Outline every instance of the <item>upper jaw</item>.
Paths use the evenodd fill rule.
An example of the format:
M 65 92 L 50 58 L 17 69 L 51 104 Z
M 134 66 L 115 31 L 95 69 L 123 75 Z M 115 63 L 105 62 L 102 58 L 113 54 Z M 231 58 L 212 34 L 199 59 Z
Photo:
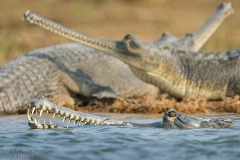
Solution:
M 199 118 L 191 116 L 188 116 L 184 114 L 178 113 L 177 114 L 177 118 L 176 118 L 174 123 L 178 124 L 177 122 L 179 121 L 183 125 L 188 128 L 198 128 L 200 127 L 200 123 L 203 121 L 209 121 L 210 119 Z
M 168 112 L 166 113 L 163 117 L 163 127 L 167 128 L 171 129 L 169 128 L 175 129 L 173 128 L 183 129 L 202 128 L 229 128 L 233 127 L 233 124 L 231 119 L 216 119 L 202 118 L 190 116 L 180 113 L 174 110 L 170 110 L 169 112 L 172 111 L 173 111 L 176 113 L 176 117 L 169 117 Z
M 222 118 L 217 119 L 203 118 L 196 117 L 184 115 L 185 114 L 178 113 L 177 117 L 174 122 L 177 126 L 179 120 L 181 123 L 182 124 L 178 127 L 185 126 L 184 128 L 229 128 L 233 127 L 233 123 L 231 119 L 226 118 L 220 119 Z

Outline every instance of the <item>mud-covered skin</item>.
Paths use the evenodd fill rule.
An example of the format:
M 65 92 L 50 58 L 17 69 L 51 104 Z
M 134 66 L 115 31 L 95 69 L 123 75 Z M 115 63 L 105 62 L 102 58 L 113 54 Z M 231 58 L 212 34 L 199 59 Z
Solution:
M 29 123 L 28 121 L 29 126 L 33 129 L 47 129 L 60 127 L 51 123 L 47 124 L 46 122 L 42 123 L 37 122 L 37 119 L 32 117 L 35 112 L 40 114 L 40 117 L 44 112 L 53 113 L 53 117 L 57 116 L 62 117 L 64 122 L 67 118 L 69 120 L 69 124 L 72 120 L 75 124 L 83 123 L 87 124 L 102 125 L 124 125 L 142 127 L 152 127 L 170 129 L 181 129 L 204 128 L 228 128 L 233 127 L 232 120 L 228 119 L 217 119 L 215 120 L 207 118 L 202 118 L 190 116 L 180 113 L 175 110 L 170 110 L 166 112 L 161 121 L 156 122 L 147 124 L 141 124 L 110 119 L 97 116 L 90 114 L 79 112 L 66 108 L 54 104 L 45 97 L 41 97 L 40 99 L 35 99 L 29 102 L 28 107 L 28 115 Z
M 135 75 L 145 82 L 155 85 L 163 92 L 167 93 L 172 96 L 180 99 L 185 97 L 204 98 L 214 100 L 227 96 L 231 97 L 240 94 L 240 50 L 227 51 L 221 52 L 207 52 L 209 53 L 199 52 L 184 51 L 169 45 L 164 46 L 154 43 L 144 42 L 132 35 L 126 35 L 121 41 L 108 41 L 88 36 L 78 32 L 73 31 L 28 11 L 24 16 L 25 20 L 31 23 L 36 24 L 44 28 L 76 41 L 82 44 L 103 52 L 120 60 L 128 64 Z M 204 38 L 197 38 L 202 31 L 193 34 L 193 39 L 195 38 L 202 42 Z M 225 8 L 229 3 L 223 4 L 217 9 Z M 230 11 L 225 14 L 228 15 Z

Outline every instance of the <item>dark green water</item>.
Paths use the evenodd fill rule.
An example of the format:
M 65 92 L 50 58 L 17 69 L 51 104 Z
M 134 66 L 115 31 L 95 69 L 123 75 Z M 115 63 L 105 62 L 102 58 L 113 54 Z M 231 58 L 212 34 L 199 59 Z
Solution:
M 0 159 L 47 159 L 97 159 L 95 160 L 104 159 L 114 160 L 133 159 L 170 160 L 174 159 L 193 160 L 191 159 L 199 160 L 203 159 L 230 160 L 240 159 L 240 114 L 226 114 L 224 115 L 199 115 L 203 117 L 219 118 L 227 117 L 234 120 L 235 128 L 229 129 L 202 129 L 180 130 L 169 130 L 158 128 L 141 128 L 125 126 L 104 126 L 84 125 L 78 126 L 70 125 L 69 129 L 41 130 L 37 130 L 29 129 L 27 121 L 26 115 L 2 117 L 0 119 L 1 126 L 0 129 Z M 156 121 L 161 118 L 161 115 L 140 115 L 112 114 L 107 113 L 98 115 L 118 119 L 124 119 L 128 121 L 141 122 L 151 122 Z M 61 119 L 56 120 L 61 125 Z

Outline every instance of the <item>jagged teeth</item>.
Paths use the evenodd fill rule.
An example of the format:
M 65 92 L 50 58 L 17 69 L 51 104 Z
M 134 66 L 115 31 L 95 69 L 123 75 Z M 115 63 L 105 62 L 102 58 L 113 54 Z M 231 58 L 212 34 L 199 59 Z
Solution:
M 59 117 L 63 117 L 63 122 L 67 121 L 66 120 L 66 119 L 70 119 L 68 121 L 68 125 L 70 124 L 72 120 L 74 121 L 74 125 L 76 124 L 80 125 L 81 121 L 82 122 L 86 124 L 92 124 L 97 125 L 101 124 L 101 122 L 97 120 L 88 117 L 83 115 L 83 116 L 76 115 L 74 112 L 66 112 L 62 110 L 56 109 L 47 110 L 49 109 L 45 107 L 40 107 L 40 110 L 38 107 L 34 107 L 33 106 L 32 111 L 29 107 L 27 111 L 29 121 L 33 121 L 36 126 L 37 127 L 41 126 L 46 129 L 49 128 L 58 128 L 58 125 L 54 126 L 54 125 L 50 119 L 49 124 L 47 124 L 45 120 L 44 120 L 42 124 L 37 119 L 32 117 L 31 115 L 33 115 L 35 111 L 37 113 L 39 110 L 40 118 L 43 114 L 43 111 L 46 111 L 46 113 L 52 112 L 53 114 L 53 118 L 57 115 Z M 69 128 L 69 126 L 67 126 L 63 128 Z
M 40 113 L 40 117 L 41 117 L 43 110 L 41 110 Z
M 43 129 L 47 129 L 52 128 L 50 129 L 58 128 L 58 124 L 56 124 L 55 127 L 51 120 L 50 120 L 48 125 L 45 120 L 44 120 L 42 124 L 41 124 L 39 120 L 38 120 L 34 117 L 35 118 L 30 117 L 31 121 L 33 121 L 35 126 L 38 128 L 40 127 L 38 126 L 42 126 Z
M 71 115 L 68 113 L 63 114 L 66 116 L 64 117 L 69 117 Z
M 59 114 L 60 113 L 59 109 L 55 109 L 57 108 L 54 109 L 56 114 Z
M 53 115 L 53 119 L 55 117 L 56 113 L 54 113 Z
M 91 123 L 91 120 L 89 119 L 88 118 L 86 122 L 88 123 Z
M 92 124 L 96 124 L 97 121 L 96 120 L 92 120 L 91 124 L 92 122 Z
M 30 109 L 28 107 L 27 114 L 29 121 L 31 121 L 30 113 Z
M 65 113 L 63 111 L 59 111 L 59 115 L 64 116 L 65 116 Z
M 35 106 L 32 110 L 32 114 L 34 114 L 35 108 Z
M 72 114 L 71 113 L 69 119 L 73 120 L 74 118 L 75 120 L 75 116 Z
M 81 122 L 85 122 L 86 119 L 85 118 L 81 118 L 80 120 Z

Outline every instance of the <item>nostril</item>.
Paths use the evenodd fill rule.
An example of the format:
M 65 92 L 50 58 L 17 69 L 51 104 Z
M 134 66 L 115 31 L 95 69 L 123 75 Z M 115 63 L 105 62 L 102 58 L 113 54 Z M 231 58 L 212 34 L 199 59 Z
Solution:
M 125 36 L 126 41 L 127 40 L 131 40 L 132 39 L 132 35 L 129 34 Z
M 193 34 L 192 33 L 188 33 L 184 36 L 189 37 L 193 37 Z

